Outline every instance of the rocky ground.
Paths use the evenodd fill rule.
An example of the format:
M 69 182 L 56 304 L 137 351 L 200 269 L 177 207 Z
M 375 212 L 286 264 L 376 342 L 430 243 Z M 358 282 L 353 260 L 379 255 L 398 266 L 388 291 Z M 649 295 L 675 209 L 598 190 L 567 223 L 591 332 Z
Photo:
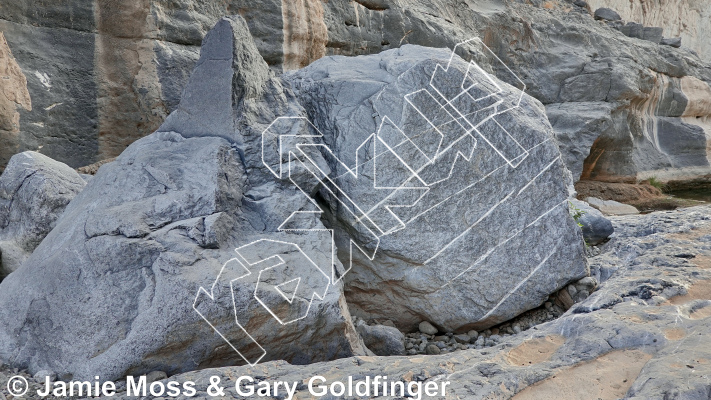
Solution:
M 234 379 L 246 375 L 270 382 L 279 380 L 303 382 L 297 388 L 296 399 L 311 399 L 306 384 L 311 375 L 322 375 L 329 380 L 363 379 L 367 376 L 387 375 L 390 381 L 450 381 L 445 399 L 513 398 L 518 399 L 567 398 L 574 399 L 707 399 L 711 390 L 711 335 L 711 248 L 711 205 L 669 211 L 611 218 L 616 232 L 608 243 L 589 251 L 592 278 L 601 284 L 589 297 L 574 304 L 558 318 L 525 329 L 520 321 L 470 335 L 466 350 L 451 352 L 449 342 L 461 340 L 460 335 L 437 332 L 435 336 L 420 332 L 407 334 L 408 351 L 422 347 L 420 343 L 434 343 L 443 354 L 396 357 L 354 357 L 303 366 L 294 366 L 282 361 L 267 362 L 253 367 L 230 367 L 200 370 L 173 376 L 171 380 L 196 382 L 197 398 L 209 398 L 206 393 L 210 376 L 219 376 L 227 389 L 223 398 L 240 398 L 234 388 Z M 8 376 L 15 371 L 5 367 L 1 373 Z M 548 306 L 554 315 L 557 307 L 552 301 Z M 428 324 L 422 324 L 420 330 L 428 330 Z
M 623 398 L 640 399 L 707 399 L 711 390 L 711 337 L 708 333 L 711 326 L 711 206 L 703 206 L 636 216 L 612 217 L 616 234 L 590 261 L 593 278 L 601 282 L 599 288 L 586 299 L 574 305 L 559 318 L 512 335 L 505 335 L 492 347 L 431 356 L 393 357 L 357 357 L 299 367 L 282 362 L 273 362 L 251 368 L 241 367 L 196 371 L 172 378 L 202 382 L 212 375 L 222 376 L 224 381 L 243 375 L 260 376 L 265 380 L 304 380 L 315 374 L 320 374 L 331 380 L 380 374 L 404 381 L 449 380 L 452 387 L 444 398 L 453 399 L 495 398 L 536 399 L 548 398 L 605 399 Z M 312 398 L 302 389 L 297 398 Z
M 0 10 L 0 73 L 11 84 L 0 105 L 0 169 L 9 161 L 0 182 L 0 380 L 19 375 L 36 389 L 43 378 L 115 380 L 132 375 L 197 382 L 198 398 L 209 397 L 210 377 L 219 376 L 225 385 L 242 374 L 264 382 L 299 381 L 297 399 L 311 398 L 305 382 L 315 374 L 342 381 L 385 375 L 403 383 L 451 382 L 443 398 L 710 399 L 711 209 L 707 205 L 639 216 L 639 211 L 690 205 L 669 200 L 654 184 L 707 181 L 711 67 L 691 50 L 662 40 L 662 28 L 625 21 L 613 10 L 593 11 L 583 0 L 477 2 L 357 0 L 353 2 L 261 2 L 259 6 L 236 0 L 181 13 L 193 0 L 179 0 L 170 6 L 151 0 L 122 7 L 78 0 L 50 15 L 27 13 L 19 0 Z M 584 202 L 569 198 L 576 179 L 624 182 L 577 189 Z M 482 85 L 464 97 L 461 84 L 470 79 Z M 71 169 L 121 153 L 115 161 Z M 202 39 L 219 15 L 239 13 L 223 19 Z M 274 256 L 284 257 L 279 264 L 263 268 Z M 241 398 L 229 389 L 224 398 Z
M 581 180 L 575 184 L 578 199 L 583 200 L 592 197 L 603 200 L 610 200 L 634 206 L 641 212 L 646 212 L 662 210 L 671 210 L 681 207 L 687 207 L 702 204 L 702 202 L 690 199 L 675 197 L 665 192 L 670 188 L 666 185 L 652 179 L 643 181 L 635 184 L 629 183 L 592 181 Z

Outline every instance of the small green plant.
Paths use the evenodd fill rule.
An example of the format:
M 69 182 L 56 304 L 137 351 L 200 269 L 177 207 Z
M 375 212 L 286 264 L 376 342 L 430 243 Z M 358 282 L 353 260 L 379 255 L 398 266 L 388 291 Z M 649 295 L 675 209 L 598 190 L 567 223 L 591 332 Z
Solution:
M 582 229 L 583 225 L 580 221 L 580 220 L 585 213 L 586 212 L 578 208 L 570 201 L 568 201 L 570 210 L 570 213 L 577 225 Z
M 660 190 L 664 191 L 666 185 L 653 176 L 648 179 L 649 185 L 650 185 Z
M 577 225 L 582 229 L 584 226 L 581 221 L 582 216 L 586 213 L 585 211 L 578 208 L 570 201 L 568 201 L 569 205 L 569 210 L 570 214 L 573 218 Z M 586 248 L 589 247 L 588 242 L 584 239 L 583 238 L 583 242 Z

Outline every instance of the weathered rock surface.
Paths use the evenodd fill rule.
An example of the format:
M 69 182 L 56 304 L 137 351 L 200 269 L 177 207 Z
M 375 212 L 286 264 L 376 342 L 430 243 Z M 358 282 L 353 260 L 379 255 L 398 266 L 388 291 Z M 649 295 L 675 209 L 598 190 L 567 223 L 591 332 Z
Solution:
M 257 3 L 245 0 L 194 2 L 124 2 L 113 4 L 84 0 L 69 6 L 56 6 L 36 12 L 14 0 L 0 11 L 0 26 L 25 76 L 34 107 L 31 112 L 20 108 L 20 127 L 12 144 L 17 150 L 36 149 L 74 167 L 117 155 L 128 143 L 155 129 L 177 105 L 179 94 L 197 57 L 197 46 L 209 26 L 221 15 L 238 12 L 246 18 L 260 51 L 275 72 L 300 68 L 324 56 L 370 54 L 407 44 L 452 48 L 459 41 L 478 36 L 527 84 L 527 92 L 547 106 L 567 164 L 576 177 L 611 181 L 635 181 L 655 176 L 662 181 L 694 179 L 711 176 L 706 146 L 711 108 L 706 100 L 711 92 L 709 67 L 688 49 L 676 49 L 629 37 L 592 17 L 586 9 L 563 0 L 548 2 L 491 2 L 409 1 L 396 3 L 379 2 L 265 1 Z M 594 0 L 592 8 L 609 7 L 622 14 L 623 20 L 641 23 L 638 37 L 659 40 L 657 27 L 665 27 L 665 37 L 683 36 L 684 44 L 708 55 L 709 10 L 698 2 L 686 0 L 679 4 L 618 0 Z M 505 81 L 506 69 L 499 68 L 494 72 Z M 568 117 L 559 117 L 562 110 L 569 111 Z M 587 157 L 584 169 L 578 164 Z
M 711 44 L 708 39 L 711 29 L 711 10 L 705 2 L 694 0 L 683 0 L 673 3 L 660 0 L 647 1 L 641 0 L 589 0 L 591 7 L 609 7 L 619 13 L 624 20 L 637 22 L 647 26 L 664 27 L 664 37 L 681 37 L 685 46 L 695 50 L 703 58 L 711 62 Z
M 569 216 L 567 199 L 569 179 L 541 104 L 503 81 L 494 81 L 504 89 L 490 100 L 502 102 L 498 110 L 470 99 L 486 96 L 486 73 L 474 73 L 475 68 L 456 55 L 450 60 L 450 52 L 409 45 L 374 55 L 351 58 L 340 56 L 326 57 L 301 70 L 284 75 L 336 158 L 327 160 L 333 173 L 332 184 L 341 190 L 323 189 L 320 193 L 326 208 L 327 226 L 334 228 L 341 261 L 347 266 L 352 260 L 352 270 L 345 276 L 347 300 L 356 314 L 365 319 L 391 319 L 403 330 L 414 330 L 423 319 L 448 332 L 484 328 L 495 325 L 542 304 L 550 293 L 587 274 L 580 231 Z M 484 48 L 473 45 L 461 49 L 486 68 L 495 68 L 496 60 Z M 466 78 L 481 85 L 474 97 L 459 96 Z M 451 108 L 438 107 L 436 101 L 444 102 L 453 98 Z M 356 177 L 347 168 L 357 167 Z M 476 126 L 472 137 L 465 133 Z M 453 115 L 463 119 L 460 126 Z
M 19 118 L 8 142 L 0 129 L 0 139 L 13 146 L 0 149 L 0 167 L 5 165 L 15 151 L 36 150 L 76 168 L 116 156 L 133 141 L 155 130 L 178 104 L 183 87 L 197 59 L 202 38 L 220 17 L 229 13 L 221 2 L 165 1 L 130 1 L 112 2 L 88 0 L 28 5 L 21 0 L 7 0 L 0 9 L 0 29 L 8 43 L 0 39 L 1 54 L 10 47 L 26 80 L 11 74 L 13 91 L 26 95 L 17 99 Z
M 20 131 L 20 115 L 17 109 L 22 108 L 28 111 L 32 109 L 30 96 L 27 90 L 27 81 L 24 74 L 18 65 L 12 53 L 2 32 L 0 30 L 0 78 L 3 84 L 0 93 L 0 142 L 4 143 L 0 150 L 0 173 L 14 153 L 17 152 L 18 142 L 17 137 Z
M 189 110 L 204 92 L 222 119 L 215 121 L 212 114 L 197 115 L 174 126 L 177 131 L 157 132 L 132 144 L 116 161 L 104 165 L 70 205 L 24 266 L 0 283 L 0 358 L 12 365 L 35 371 L 46 369 L 81 379 L 111 379 L 158 370 L 172 374 L 204 367 L 279 359 L 301 364 L 367 353 L 352 324 L 340 282 L 332 281 L 332 268 L 343 269 L 337 259 L 334 265 L 331 237 L 317 218 L 304 218 L 315 231 L 288 232 L 277 229 L 292 211 L 283 204 L 305 209 L 312 203 L 289 181 L 276 181 L 263 164 L 258 150 L 261 146 L 258 123 L 278 112 L 299 112 L 300 108 L 271 73 L 254 46 L 243 19 L 222 19 L 207 37 L 191 84 L 195 89 L 203 78 L 208 92 L 187 91 L 179 110 Z M 306 187 L 313 185 L 304 175 L 291 177 Z M 209 78 L 219 79 L 222 86 L 211 86 Z M 204 74 L 216 66 L 221 74 Z
M 583 236 L 587 245 L 591 246 L 595 246 L 605 241 L 614 233 L 614 229 L 609 219 L 605 218 L 601 212 L 597 209 L 592 207 L 586 202 L 575 199 L 571 199 L 571 203 L 575 206 L 576 209 L 581 211 L 582 213 L 577 222 L 582 225 Z
M 228 396 L 236 396 L 233 379 L 240 376 L 262 376 L 267 382 L 284 381 L 299 383 L 296 398 L 309 398 L 308 381 L 314 374 L 328 378 L 327 385 L 336 380 L 348 383 L 348 377 L 387 376 L 389 381 L 414 382 L 449 381 L 445 399 L 488 398 L 539 399 L 543 398 L 608 399 L 707 399 L 711 385 L 707 378 L 711 372 L 711 335 L 711 302 L 708 295 L 711 284 L 711 207 L 697 207 L 640 216 L 611 217 L 617 236 L 602 247 L 602 254 L 591 258 L 591 266 L 601 285 L 590 297 L 575 306 L 558 319 L 508 337 L 492 348 L 467 350 L 443 355 L 402 357 L 357 357 L 306 366 L 293 366 L 281 361 L 267 363 L 252 367 L 231 367 L 190 372 L 172 377 L 178 381 L 191 380 L 196 382 L 200 395 L 204 395 L 211 375 L 219 376 Z
M 62 215 L 67 205 L 85 186 L 85 182 L 78 173 L 66 165 L 36 152 L 23 152 L 12 157 L 9 164 L 0 178 L 0 279 L 18 269 L 45 237 L 54 227 L 58 218 Z

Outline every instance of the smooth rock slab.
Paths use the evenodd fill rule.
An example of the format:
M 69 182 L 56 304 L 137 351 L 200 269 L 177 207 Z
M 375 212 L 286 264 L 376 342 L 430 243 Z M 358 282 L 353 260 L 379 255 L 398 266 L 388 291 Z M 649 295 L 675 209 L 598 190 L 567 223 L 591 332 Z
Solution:
M 626 215 L 639 214 L 639 210 L 633 206 L 626 204 L 621 203 L 613 200 L 603 200 L 593 197 L 589 197 L 585 199 L 589 205 L 597 209 L 601 212 L 606 215 Z

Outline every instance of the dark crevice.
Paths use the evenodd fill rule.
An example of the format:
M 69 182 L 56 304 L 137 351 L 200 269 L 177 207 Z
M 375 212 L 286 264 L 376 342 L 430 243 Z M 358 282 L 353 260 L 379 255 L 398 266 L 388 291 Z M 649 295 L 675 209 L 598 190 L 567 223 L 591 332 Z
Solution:
M 389 9 L 389 7 L 384 1 L 380 0 L 353 0 L 357 3 L 370 10 L 375 11 L 384 11 L 388 9 Z

